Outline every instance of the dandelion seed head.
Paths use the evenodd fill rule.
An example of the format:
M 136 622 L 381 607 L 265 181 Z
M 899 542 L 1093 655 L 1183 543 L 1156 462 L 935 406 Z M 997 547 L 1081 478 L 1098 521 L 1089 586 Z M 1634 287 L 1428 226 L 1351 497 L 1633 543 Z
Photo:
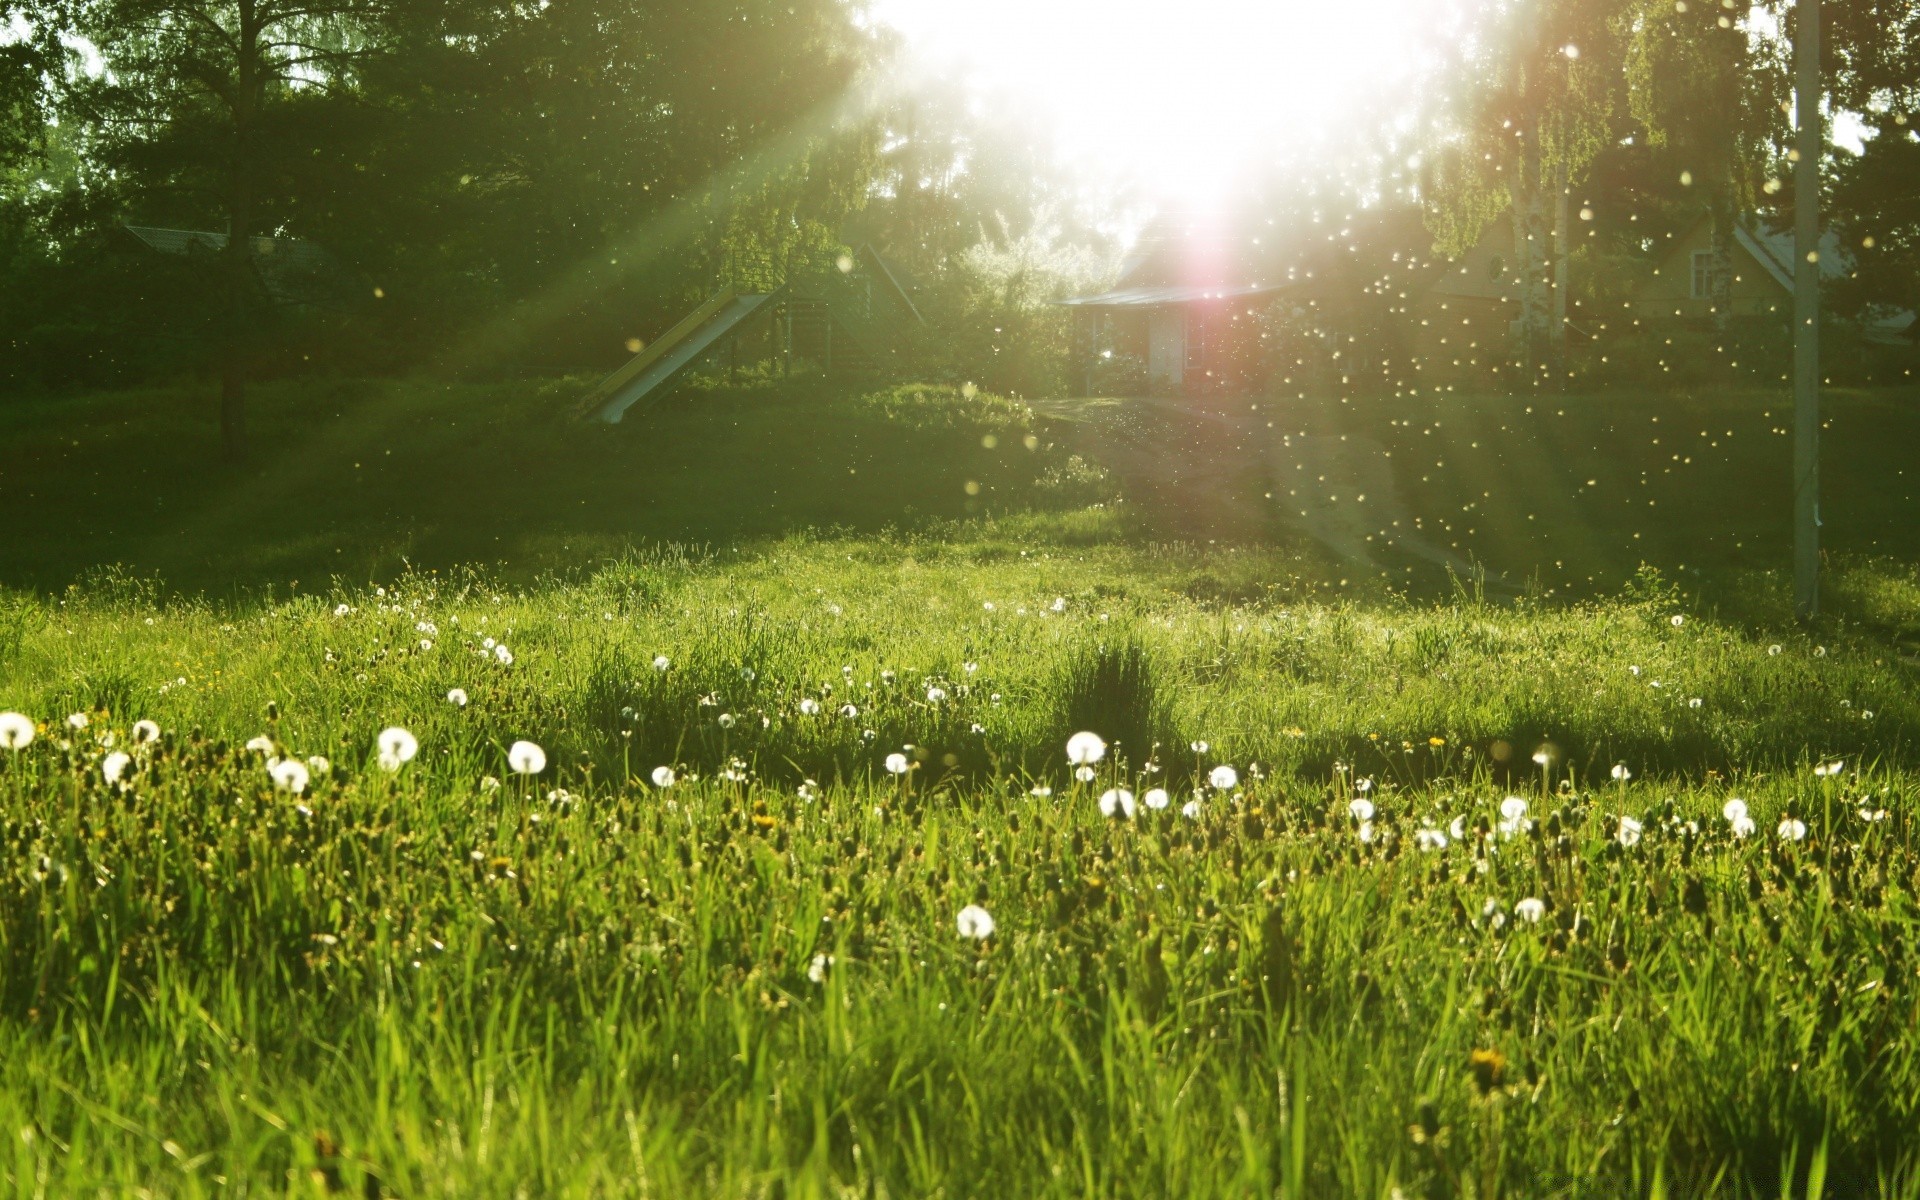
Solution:
M 105 756 L 101 764 L 102 777 L 107 784 L 117 784 L 121 782 L 131 761 L 131 756 L 125 752 L 117 751 Z
M 1532 897 L 1527 897 L 1516 903 L 1514 907 L 1514 915 L 1519 919 L 1529 924 L 1537 924 L 1545 914 L 1545 905 L 1542 900 Z
M 1230 791 L 1239 785 L 1239 775 L 1235 768 L 1230 765 L 1223 764 L 1213 768 L 1210 772 L 1208 778 L 1209 784 L 1217 790 L 1224 791 Z
M 1090 765 L 1100 761 L 1105 755 L 1108 748 L 1107 743 L 1095 733 L 1083 731 L 1072 735 L 1067 742 L 1066 751 L 1069 762 L 1078 765 Z
M 1170 803 L 1170 796 L 1166 788 L 1154 787 L 1144 793 L 1142 800 L 1149 809 L 1158 811 L 1167 808 Z
M 464 689 L 456 687 L 449 690 L 446 699 L 455 706 L 463 708 L 467 706 L 469 702 L 468 694 Z
M 1135 796 L 1130 790 L 1123 788 L 1113 788 L 1103 793 L 1099 800 L 1099 804 L 1102 815 L 1110 818 L 1118 815 L 1130 820 L 1135 814 Z
M 896 775 L 904 775 L 911 769 L 911 762 L 904 753 L 895 752 L 887 755 L 884 762 L 885 768 L 889 773 Z
M 956 918 L 958 932 L 961 937 L 973 940 L 983 940 L 992 936 L 996 927 L 994 919 L 986 909 L 976 904 L 969 904 L 960 910 Z
M 662 765 L 653 769 L 650 776 L 651 782 L 656 788 L 664 790 L 673 786 L 678 779 L 673 767 Z
M 137 745 L 150 744 L 157 741 L 161 733 L 161 729 L 157 723 L 147 718 L 134 723 L 131 730 L 132 741 Z
M 376 739 L 379 766 L 390 772 L 396 772 L 417 755 L 419 746 L 416 738 L 406 729 L 395 726 L 383 730 Z
M 16 712 L 0 712 L 0 745 L 12 751 L 23 749 L 33 741 L 36 734 L 34 722 L 23 714 Z
M 304 794 L 309 784 L 310 776 L 307 765 L 299 760 L 290 758 L 276 761 L 269 767 L 269 774 L 276 790 L 296 795 Z
M 1622 847 L 1630 848 L 1638 844 L 1643 834 L 1643 823 L 1633 817 L 1624 815 L 1619 818 L 1616 839 Z
M 508 752 L 508 765 L 511 770 L 520 775 L 535 775 L 544 770 L 547 764 L 547 758 L 544 750 L 538 745 L 528 740 L 518 740 L 511 745 Z

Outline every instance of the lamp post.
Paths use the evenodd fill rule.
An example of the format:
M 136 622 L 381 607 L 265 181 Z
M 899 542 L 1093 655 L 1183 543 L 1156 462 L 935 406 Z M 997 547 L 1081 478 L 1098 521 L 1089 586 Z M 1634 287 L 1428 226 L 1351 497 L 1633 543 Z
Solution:
M 1794 598 L 1796 615 L 1805 621 L 1819 614 L 1819 387 L 1819 174 L 1823 148 L 1819 51 L 1820 0 L 1797 0 L 1795 41 L 1796 141 L 1795 186 L 1794 368 L 1795 437 L 1794 442 Z

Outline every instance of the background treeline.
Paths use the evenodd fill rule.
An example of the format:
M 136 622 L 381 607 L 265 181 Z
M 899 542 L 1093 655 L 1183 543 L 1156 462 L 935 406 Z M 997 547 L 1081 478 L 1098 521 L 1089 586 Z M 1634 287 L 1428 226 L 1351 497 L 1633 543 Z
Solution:
M 723 279 L 796 258 L 834 256 L 852 239 L 872 236 L 919 276 L 964 269 L 934 301 L 983 342 L 948 349 L 991 360 L 995 305 L 1027 302 L 1037 277 L 1087 263 L 1088 229 L 1068 231 L 1019 136 L 971 118 L 956 88 L 923 79 L 910 95 L 882 90 L 878 72 L 893 50 L 844 0 L 744 0 L 722 4 L 469 0 L 35 0 L 0 7 L 15 29 L 0 63 L 0 390 L 104 385 L 234 365 L 247 377 L 312 367 L 367 372 L 429 364 L 464 372 L 589 370 L 619 360 L 629 339 L 663 330 Z M 139 244 L 123 224 L 293 237 L 325 247 L 341 269 L 299 310 L 236 294 L 222 256 L 164 257 Z
M 164 378 L 221 376 L 230 422 L 240 422 L 246 380 L 294 371 L 385 372 L 420 368 L 479 375 L 594 371 L 619 360 L 629 340 L 661 331 L 717 285 L 873 240 L 917 279 L 940 334 L 923 346 L 925 374 L 1031 394 L 1072 386 L 1067 318 L 1046 301 L 1111 277 L 1117 244 L 1146 210 L 1131 193 L 1097 191 L 1063 170 L 1018 111 L 902 65 L 901 49 L 850 0 L 550 0 L 0 0 L 0 260 L 0 392 L 63 390 Z M 1497 222 L 1510 223 L 1522 288 L 1515 361 L 1549 363 L 1554 245 L 1574 259 L 1572 294 L 1590 308 L 1616 302 L 1674 231 L 1708 213 L 1722 254 L 1741 213 L 1789 217 L 1788 39 L 1795 9 L 1783 0 L 1531 0 L 1490 3 L 1436 71 L 1413 119 L 1381 131 L 1346 163 L 1314 163 L 1309 196 L 1298 163 L 1280 164 L 1274 212 L 1333 217 L 1368 204 L 1418 213 L 1410 234 L 1345 255 L 1352 302 L 1391 322 L 1401 261 L 1465 248 Z M 1837 149 L 1828 175 L 1828 212 L 1846 231 L 1858 268 L 1830 289 L 1835 313 L 1920 304 L 1920 2 L 1852 0 L 1828 5 L 1827 78 L 1835 114 L 1855 115 L 1872 134 L 1860 155 Z M 333 256 L 320 302 L 293 309 L 257 294 L 240 251 L 169 258 L 139 244 L 124 224 L 300 238 Z M 1555 197 L 1594 202 L 1592 221 L 1556 238 Z M 1670 379 L 1673 355 L 1655 352 L 1645 364 L 1614 354 L 1608 366 Z

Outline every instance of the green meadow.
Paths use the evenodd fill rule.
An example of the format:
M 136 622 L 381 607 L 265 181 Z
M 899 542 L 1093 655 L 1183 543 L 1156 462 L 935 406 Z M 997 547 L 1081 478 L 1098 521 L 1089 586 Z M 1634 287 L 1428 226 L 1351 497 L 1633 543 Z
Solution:
M 0 713 L 0 873 L 0 1178 L 12 1194 L 483 1196 L 1920 1196 L 1920 533 L 1912 522 L 1920 411 L 1910 390 L 1829 397 L 1825 614 L 1796 624 L 1787 593 L 1787 404 L 1778 393 L 1426 395 L 1362 402 L 1021 402 L 933 384 L 854 393 L 809 380 L 696 391 L 612 430 L 556 421 L 578 384 L 282 383 L 257 393 L 250 467 L 208 468 L 218 436 L 187 387 L 18 404 L 0 464 Z

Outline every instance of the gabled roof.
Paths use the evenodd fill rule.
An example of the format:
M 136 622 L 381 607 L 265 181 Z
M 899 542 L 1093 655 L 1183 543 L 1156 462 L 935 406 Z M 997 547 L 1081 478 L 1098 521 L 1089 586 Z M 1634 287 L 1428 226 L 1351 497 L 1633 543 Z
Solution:
M 1197 303 L 1207 301 L 1270 294 L 1283 290 L 1285 284 L 1219 287 L 1171 285 L 1122 288 L 1095 295 L 1064 299 L 1056 302 L 1063 306 L 1088 307 L 1147 307 Z
M 1794 286 L 1796 236 L 1791 230 L 1778 232 L 1770 231 L 1757 216 L 1748 215 L 1736 222 L 1735 241 L 1755 259 L 1778 285 L 1791 293 Z M 1823 231 L 1817 244 L 1819 275 L 1823 281 L 1843 278 L 1853 270 L 1853 262 L 1836 232 L 1830 228 Z
M 297 239 L 257 236 L 250 239 L 251 263 L 263 291 L 274 303 L 292 306 L 337 306 L 358 290 L 353 276 L 333 255 L 317 244 Z M 128 233 L 156 252 L 209 262 L 223 254 L 230 239 L 226 233 L 128 225 L 122 226 Z

